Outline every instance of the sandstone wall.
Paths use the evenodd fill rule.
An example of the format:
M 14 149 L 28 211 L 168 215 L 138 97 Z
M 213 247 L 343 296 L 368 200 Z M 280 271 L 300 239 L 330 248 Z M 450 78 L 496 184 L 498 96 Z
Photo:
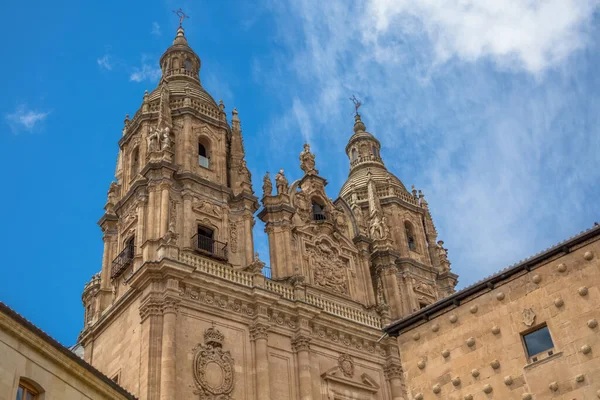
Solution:
M 490 290 L 480 293 L 457 306 L 451 306 L 425 322 L 402 331 L 398 341 L 410 399 L 593 399 L 600 395 L 600 333 L 598 325 L 600 318 L 600 241 L 585 243 L 565 255 L 556 257 L 541 265 L 534 265 L 530 272 L 525 271 Z M 539 361 L 528 360 L 522 335 L 545 324 L 548 326 L 554 345 L 553 355 L 539 357 Z M 533 322 L 528 314 L 530 308 L 536 316 Z

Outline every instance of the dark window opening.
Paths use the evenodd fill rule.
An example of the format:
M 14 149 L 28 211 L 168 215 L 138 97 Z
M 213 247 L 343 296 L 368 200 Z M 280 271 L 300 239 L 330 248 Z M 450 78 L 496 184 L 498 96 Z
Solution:
M 198 148 L 198 161 L 199 165 L 205 168 L 209 168 L 210 163 L 209 162 L 208 152 L 207 152 L 206 148 L 203 144 L 199 143 Z
M 406 222 L 405 225 L 405 231 L 409 250 L 414 251 L 416 251 L 416 243 L 412 226 L 410 223 Z
M 213 251 L 213 231 L 207 228 L 199 226 L 198 229 L 198 236 L 197 234 L 198 241 L 197 246 L 198 244 L 198 249 L 206 251 L 210 253 L 214 252 Z
M 379 153 L 377 148 L 378 147 L 374 146 L 372 148 L 373 155 L 376 157 L 379 157 Z
M 214 232 L 212 229 L 199 225 L 197 233 L 192 239 L 197 251 L 203 254 L 208 255 L 212 257 L 220 259 L 227 260 L 227 243 L 220 242 L 214 239 Z
M 133 179 L 133 178 L 139 171 L 139 151 L 137 148 L 133 150 L 132 156 L 132 169 L 131 167 L 132 174 L 131 178 Z
M 356 149 L 352 149 L 351 154 L 352 161 L 353 161 L 357 160 L 358 156 L 358 153 Z
M 554 347 L 553 342 L 548 327 L 545 325 L 533 331 L 523 335 L 523 339 L 528 357 L 531 361 L 537 361 L 539 356 L 544 354 L 552 355 Z
M 186 59 L 185 62 L 185 70 L 190 71 L 192 71 L 192 63 L 190 59 Z
M 113 260 L 111 270 L 111 278 L 113 279 L 117 277 L 122 274 L 125 270 L 131 263 L 135 255 L 135 236 L 133 236 L 126 241 L 123 249 L 119 255 Z
M 312 202 L 312 210 L 313 220 L 319 221 L 326 220 L 326 216 L 324 211 L 324 207 L 319 204 L 315 202 Z

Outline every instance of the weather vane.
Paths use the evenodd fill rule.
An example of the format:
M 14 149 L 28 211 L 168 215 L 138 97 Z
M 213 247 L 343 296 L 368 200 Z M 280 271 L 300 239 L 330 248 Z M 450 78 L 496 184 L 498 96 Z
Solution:
M 355 107 L 355 112 L 357 116 L 358 114 L 358 110 L 359 108 L 362 104 L 354 95 L 349 99 L 354 103 Z
M 190 17 L 186 15 L 181 8 L 178 10 L 173 10 L 173 14 L 174 12 L 179 18 L 179 26 L 182 27 L 182 23 L 184 19 L 189 18 Z

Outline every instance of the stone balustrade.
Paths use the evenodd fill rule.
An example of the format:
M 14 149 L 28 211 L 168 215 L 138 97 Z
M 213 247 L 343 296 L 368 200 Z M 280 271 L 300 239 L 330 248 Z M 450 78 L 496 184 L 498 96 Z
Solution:
M 333 300 L 322 297 L 314 293 L 305 293 L 305 302 L 320 308 L 325 312 L 363 325 L 378 329 L 382 328 L 382 321 L 379 316 L 359 308 L 341 304 Z M 179 261 L 197 268 L 197 272 L 203 273 L 221 278 L 225 280 L 251 288 L 253 285 L 253 274 L 251 273 L 234 269 L 228 265 L 219 263 L 206 258 L 187 253 L 180 252 Z M 274 281 L 270 279 L 265 279 L 265 289 L 278 294 L 287 300 L 300 301 L 294 297 L 294 287 L 290 284 Z

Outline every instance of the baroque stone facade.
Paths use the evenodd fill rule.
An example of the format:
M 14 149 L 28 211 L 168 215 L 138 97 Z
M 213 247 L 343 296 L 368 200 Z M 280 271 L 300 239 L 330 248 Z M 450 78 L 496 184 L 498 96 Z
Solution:
M 180 26 L 173 43 L 160 58 L 162 77 L 155 90 L 144 94 L 140 109 L 125 121 L 117 159 L 116 180 L 109 187 L 104 216 L 99 220 L 104 242 L 102 270 L 84 289 L 85 325 L 80 337 L 85 359 L 141 399 L 379 399 L 404 399 L 404 392 L 396 340 L 381 338 L 381 328 L 393 318 L 399 318 L 452 293 L 458 277 L 450 272 L 447 257 L 442 257 L 428 205 L 421 193 L 407 190 L 399 179 L 388 172 L 381 157 L 379 141 L 368 132 L 358 113 L 347 148 L 351 172 L 337 200 L 330 199 L 324 190 L 328 182 L 319 175 L 316 158 L 307 143 L 299 156 L 299 179 L 290 182 L 283 170 L 263 178 L 263 193 L 260 200 L 255 196 L 246 160 L 240 120 L 234 108 L 229 124 L 223 102 L 217 103 L 200 85 L 200 59 L 189 46 Z M 270 247 L 270 268 L 255 254 L 252 233 L 256 211 L 263 206 L 257 217 L 264 221 Z

